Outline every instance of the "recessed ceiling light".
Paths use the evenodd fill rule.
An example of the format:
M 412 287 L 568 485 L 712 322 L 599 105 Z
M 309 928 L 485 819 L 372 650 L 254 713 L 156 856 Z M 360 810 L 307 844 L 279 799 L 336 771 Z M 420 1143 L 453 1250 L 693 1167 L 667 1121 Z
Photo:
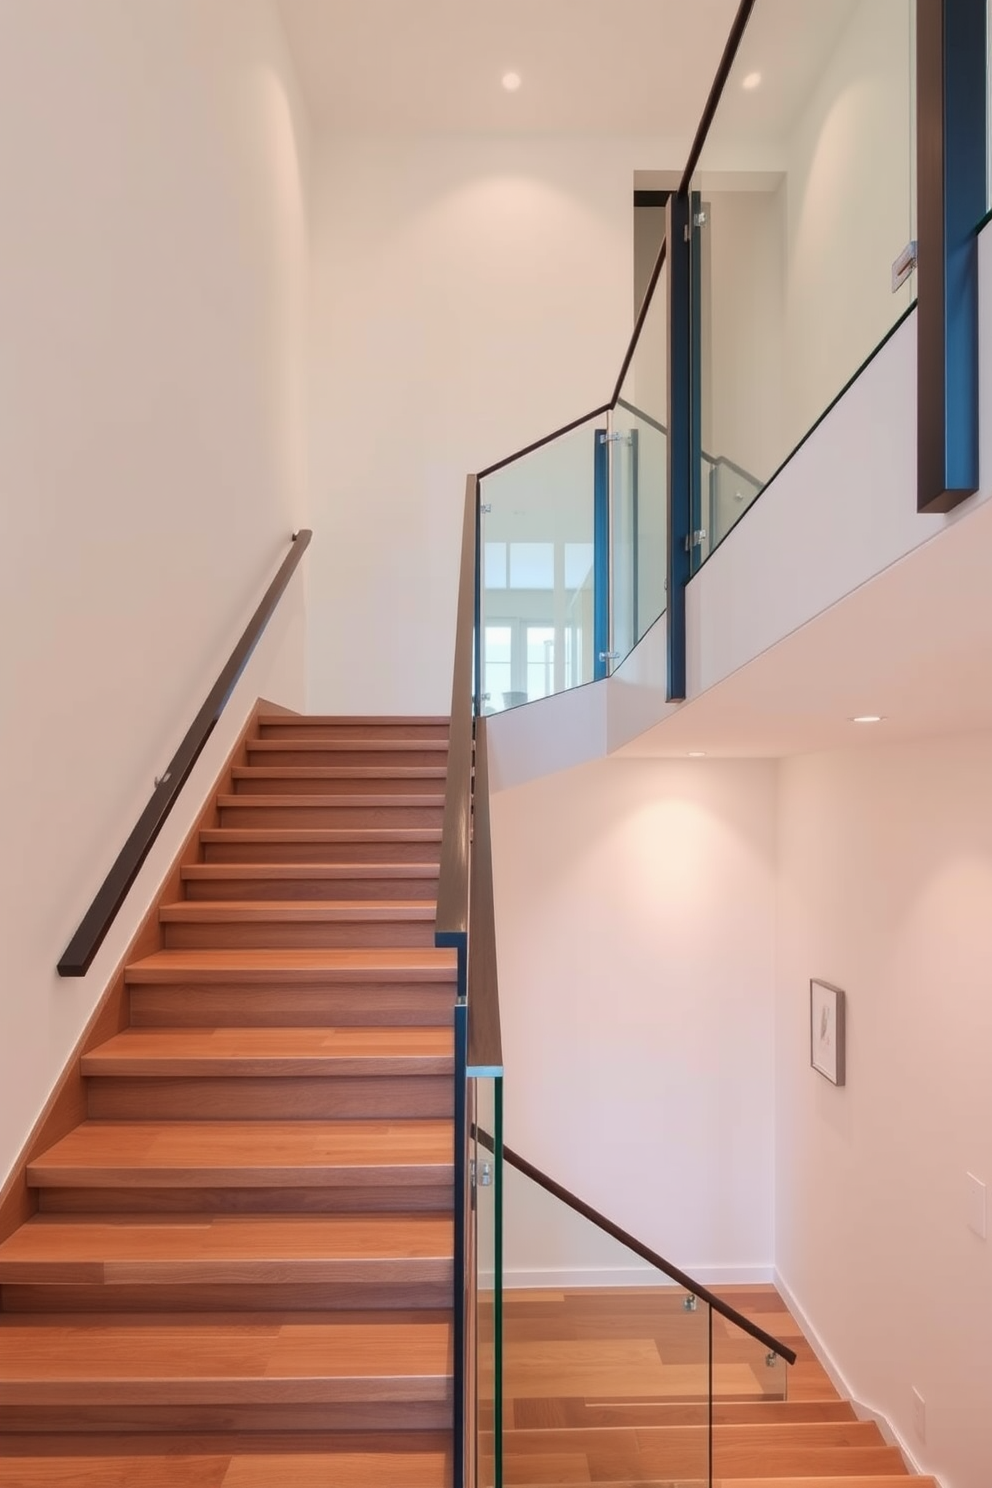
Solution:
M 748 91 L 752 91 L 760 86 L 762 79 L 762 74 L 758 71 L 752 71 L 746 75 L 742 80 L 742 87 Z
M 885 720 L 882 715 L 862 715 L 853 717 L 851 721 L 857 724 L 874 724 Z
M 515 92 L 519 90 L 522 84 L 522 78 L 517 72 L 510 71 L 502 76 L 502 85 L 505 90 L 509 92 Z

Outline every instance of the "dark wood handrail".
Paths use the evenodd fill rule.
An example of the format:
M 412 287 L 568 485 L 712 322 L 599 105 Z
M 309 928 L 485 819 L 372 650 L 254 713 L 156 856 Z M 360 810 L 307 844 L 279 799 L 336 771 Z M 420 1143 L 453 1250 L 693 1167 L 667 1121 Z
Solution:
M 589 413 L 572 421 L 510 455 L 498 461 L 479 472 L 480 481 L 510 465 L 610 411 L 613 406 L 612 402 L 600 406 Z
M 667 238 L 662 240 L 655 265 L 619 372 L 609 407 L 614 409 L 620 399 L 621 392 L 633 359 L 656 292 L 667 257 Z
M 684 194 L 690 190 L 692 180 L 729 76 L 738 53 L 742 39 L 755 4 L 757 0 L 741 0 L 697 128 L 680 184 L 679 193 Z
M 477 530 L 479 511 L 479 478 L 470 474 L 466 480 L 456 621 L 449 742 L 435 934 L 435 944 L 459 948 L 461 981 L 465 973 L 464 960 L 468 932 L 473 732 L 473 656 L 475 617 Z
M 504 1146 L 501 1153 L 504 1161 L 577 1213 L 669 1277 L 673 1281 L 791 1365 L 796 1362 L 796 1352 L 751 1321 L 715 1294 L 648 1247 L 509 1148 Z M 494 1151 L 493 1137 L 479 1127 L 472 1132 L 489 1151 Z
M 498 985 L 490 816 L 487 719 L 481 715 L 476 722 L 475 764 L 468 965 L 469 1007 L 469 1040 L 468 1063 L 471 1070 L 501 1071 L 503 1064 Z
M 293 535 L 292 546 L 163 775 L 156 781 L 155 790 L 56 967 L 61 977 L 80 977 L 85 975 L 123 903 L 141 867 L 171 811 L 195 763 L 203 749 L 312 538 L 312 530 L 305 529 Z

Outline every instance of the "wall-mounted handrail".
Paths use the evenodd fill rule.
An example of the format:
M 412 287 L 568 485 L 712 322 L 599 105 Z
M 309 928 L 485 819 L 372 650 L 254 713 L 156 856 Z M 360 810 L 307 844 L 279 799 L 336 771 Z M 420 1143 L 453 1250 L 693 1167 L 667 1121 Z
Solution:
M 191 771 L 230 698 L 237 683 L 312 538 L 312 531 L 306 528 L 293 535 L 293 544 L 163 775 L 156 781 L 155 790 L 56 967 L 61 977 L 79 977 L 85 975 L 123 903 L 141 867 L 171 811 Z
M 750 1320 L 711 1291 L 600 1213 L 504 1144 L 502 1150 L 503 1160 L 554 1197 L 669 1277 L 673 1281 L 791 1365 L 797 1361 L 795 1351 Z M 479 1127 L 476 1133 L 480 1144 L 493 1151 L 493 1138 Z

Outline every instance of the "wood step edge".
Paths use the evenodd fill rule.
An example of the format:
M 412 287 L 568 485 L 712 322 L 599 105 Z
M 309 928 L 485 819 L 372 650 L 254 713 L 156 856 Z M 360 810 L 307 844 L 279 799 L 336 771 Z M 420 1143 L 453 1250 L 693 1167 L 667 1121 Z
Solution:
M 423 792 L 419 794 L 385 794 L 363 795 L 347 793 L 339 796 L 324 794 L 276 794 L 272 795 L 254 794 L 219 794 L 216 799 L 218 809 L 273 809 L 327 808 L 338 809 L 376 807 L 441 807 L 444 803 L 444 793 Z
M 367 922 L 371 924 L 390 921 L 431 922 L 436 918 L 436 903 L 432 900 L 229 900 L 182 900 L 160 907 L 160 923 L 236 923 L 253 922 L 308 923 Z
M 202 843 L 258 843 L 263 845 L 269 843 L 374 843 L 396 842 L 431 843 L 442 841 L 441 827 L 318 828 L 252 827 L 248 828 L 203 828 L 198 836 Z M 237 797 L 239 803 L 245 798 Z
M 355 735 L 342 738 L 330 736 L 309 739 L 300 737 L 282 739 L 257 737 L 246 741 L 248 752 L 272 753 L 300 751 L 353 752 L 376 752 L 401 754 L 419 751 L 442 753 L 449 751 L 451 742 L 446 738 L 388 738 L 372 735 L 365 736 Z
M 232 766 L 232 778 L 236 780 L 279 779 L 303 780 L 318 779 L 351 780 L 379 779 L 418 780 L 444 780 L 447 773 L 446 766 L 424 765 L 267 765 Z
M 450 715 L 343 715 L 275 714 L 259 713 L 256 720 L 260 726 L 286 727 L 340 725 L 349 727 L 364 724 L 372 726 L 450 726 Z
M 330 881 L 357 879 L 430 879 L 439 877 L 440 867 L 439 863 L 277 863 L 254 862 L 250 863 L 184 864 L 181 868 L 182 881 L 214 881 L 228 879 L 252 880 L 270 878 L 290 881 L 294 879 L 326 879 Z
M 364 982 L 429 983 L 457 984 L 457 965 L 454 951 L 423 948 L 316 949 L 299 951 L 225 949 L 208 951 L 158 950 L 125 966 L 126 985 L 169 984 L 180 980 L 186 984 L 230 983 L 245 985 L 279 982 L 316 985 L 357 984 Z

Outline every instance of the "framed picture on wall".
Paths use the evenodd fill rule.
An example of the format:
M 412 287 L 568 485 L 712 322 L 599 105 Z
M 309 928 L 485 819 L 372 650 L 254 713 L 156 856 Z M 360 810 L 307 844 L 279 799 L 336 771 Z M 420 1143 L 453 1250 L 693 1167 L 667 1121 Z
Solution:
M 823 981 L 810 979 L 810 1042 L 812 1067 L 836 1086 L 845 1086 L 845 995 L 843 991 Z

